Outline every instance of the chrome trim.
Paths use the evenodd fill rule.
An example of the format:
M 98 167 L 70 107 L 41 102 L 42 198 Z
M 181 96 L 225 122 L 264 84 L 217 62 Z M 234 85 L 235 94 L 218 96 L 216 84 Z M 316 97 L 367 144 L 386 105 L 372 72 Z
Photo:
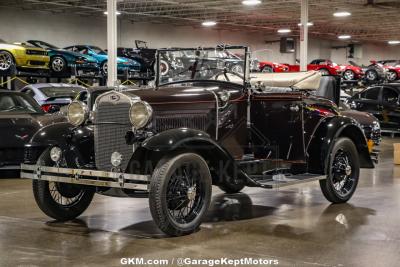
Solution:
M 91 170 L 51 167 L 38 165 L 21 164 L 21 178 L 24 178 L 38 180 L 43 180 L 57 182 L 95 186 L 142 190 L 148 190 L 148 184 L 150 180 L 150 175 L 129 174 L 125 173 L 111 172 Z M 103 179 L 105 180 L 99 180 L 99 178 Z

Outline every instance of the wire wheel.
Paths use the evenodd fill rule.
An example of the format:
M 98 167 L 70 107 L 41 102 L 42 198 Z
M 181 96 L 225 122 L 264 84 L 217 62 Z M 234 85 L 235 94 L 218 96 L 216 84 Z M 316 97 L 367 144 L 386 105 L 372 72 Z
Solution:
M 166 198 L 169 215 L 179 224 L 184 224 L 192 222 L 202 208 L 202 203 L 205 196 L 205 191 L 200 180 L 201 176 L 198 170 L 193 164 L 188 163 L 176 169 L 168 184 Z
M 344 79 L 348 81 L 354 80 L 355 76 L 355 73 L 351 70 L 346 70 L 343 75 Z
M 5 51 L 1 51 L 0 54 L 0 70 L 3 71 L 9 70 L 14 63 L 13 59 L 11 54 Z
M 66 63 L 64 59 L 60 57 L 54 57 L 52 60 L 51 65 L 52 71 L 57 72 L 59 73 L 64 71 L 66 66 Z
M 333 187 L 337 194 L 342 197 L 346 197 L 350 193 L 353 191 L 354 186 L 356 186 L 355 179 L 353 174 L 354 172 L 354 167 L 350 155 L 344 150 L 341 149 L 336 152 L 332 165 L 331 174 L 332 179 Z
M 67 184 L 55 182 L 48 182 L 50 194 L 51 196 L 56 203 L 65 208 L 71 207 L 78 203 L 81 199 L 85 192 L 85 191 L 78 187 L 70 184 Z
M 241 65 L 237 64 L 235 65 L 231 68 L 231 72 L 239 74 L 243 74 L 244 73 L 243 71 L 243 67 Z

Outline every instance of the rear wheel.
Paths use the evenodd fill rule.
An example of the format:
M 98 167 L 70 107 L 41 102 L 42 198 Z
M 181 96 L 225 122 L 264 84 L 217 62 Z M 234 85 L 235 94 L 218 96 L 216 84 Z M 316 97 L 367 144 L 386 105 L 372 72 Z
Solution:
M 343 74 L 343 76 L 344 80 L 349 81 L 351 81 L 355 79 L 355 73 L 351 70 L 346 70 Z
M 95 192 L 94 188 L 84 187 L 79 185 L 39 180 L 33 180 L 33 192 L 36 202 L 41 210 L 48 216 L 60 221 L 72 220 L 82 214 L 89 206 L 93 198 Z M 46 150 L 41 156 L 38 161 L 38 165 L 47 166 L 54 166 L 54 163 L 50 159 L 49 150 Z
M 365 76 L 368 81 L 370 82 L 374 82 L 378 81 L 379 77 L 378 72 L 376 70 L 370 69 L 365 72 Z
M 184 153 L 179 155 L 167 158 L 163 158 L 158 164 L 153 174 L 150 184 L 149 204 L 152 216 L 159 228 L 165 233 L 172 236 L 179 236 L 192 233 L 198 229 L 209 207 L 211 196 L 211 175 L 209 170 L 207 164 L 201 156 L 193 153 Z
M 66 60 L 63 57 L 57 56 L 51 58 L 50 65 L 51 71 L 58 74 L 65 73 L 67 70 L 67 64 Z
M 398 75 L 397 75 L 396 71 L 389 71 L 387 74 L 387 79 L 389 82 L 393 82 L 397 80 L 398 79 Z
M 331 157 L 329 161 L 327 178 L 323 180 L 320 180 L 320 187 L 326 199 L 333 203 L 343 203 L 348 201 L 352 196 L 356 189 L 358 182 L 360 169 L 358 152 L 353 142 L 348 138 L 339 138 L 335 143 L 332 150 Z
M 103 75 L 107 75 L 108 73 L 108 63 L 109 62 L 105 61 L 101 64 L 101 70 Z
M 270 73 L 274 72 L 273 68 L 270 66 L 266 65 L 262 68 L 261 72 L 266 73 Z
M 318 70 L 321 74 L 321 75 L 326 76 L 330 75 L 329 70 L 324 68 L 322 68 Z

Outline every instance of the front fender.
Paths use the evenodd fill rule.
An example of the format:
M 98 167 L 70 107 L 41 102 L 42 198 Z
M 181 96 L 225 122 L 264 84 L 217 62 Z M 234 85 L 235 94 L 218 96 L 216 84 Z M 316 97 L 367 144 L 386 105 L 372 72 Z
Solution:
M 353 141 L 359 154 L 360 160 L 360 168 L 375 168 L 369 152 L 367 142 L 363 131 L 355 120 L 347 117 L 339 116 L 325 118 L 320 124 L 319 124 L 307 149 L 307 153 L 309 158 L 309 171 L 317 173 L 325 174 L 328 172 L 327 168 L 329 161 L 331 152 L 336 140 L 341 137 L 347 137 Z
M 142 173 L 151 175 L 159 161 L 168 156 L 172 156 L 176 153 L 187 152 L 191 152 L 196 153 L 203 157 L 207 162 L 213 177 L 213 184 L 219 184 L 225 181 L 240 180 L 247 180 L 247 176 L 239 167 L 228 151 L 209 136 L 208 134 L 198 130 L 183 128 L 179 128 L 162 132 L 144 141 L 140 147 L 136 150 L 129 163 L 127 171 L 134 173 Z
M 26 163 L 35 163 L 40 155 L 48 148 L 54 146 L 59 146 L 62 150 L 66 160 L 69 166 L 86 167 L 94 166 L 94 142 L 93 127 L 89 126 L 84 126 L 76 127 L 67 122 L 63 122 L 47 126 L 40 129 L 31 139 L 27 144 L 26 147 L 29 152 L 29 158 L 25 159 Z

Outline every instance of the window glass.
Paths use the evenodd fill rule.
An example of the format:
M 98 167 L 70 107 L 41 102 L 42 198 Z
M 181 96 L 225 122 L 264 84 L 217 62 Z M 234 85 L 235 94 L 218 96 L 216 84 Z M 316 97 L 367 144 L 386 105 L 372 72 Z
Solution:
M 0 113 L 7 112 L 33 113 L 41 113 L 42 111 L 36 102 L 27 96 L 23 94 L 5 93 L 7 94 L 0 94 Z
M 41 92 L 47 97 L 59 98 L 64 97 L 73 99 L 74 98 L 78 95 L 77 94 L 84 90 L 83 88 L 67 87 L 43 87 L 45 88 L 40 88 Z
M 383 102 L 385 102 L 396 103 L 398 100 L 398 93 L 394 90 L 390 88 L 383 88 L 382 97 Z
M 360 94 L 361 98 L 360 96 L 361 99 L 378 100 L 379 97 L 380 87 L 374 87 L 376 88 L 372 88 L 365 91 Z

